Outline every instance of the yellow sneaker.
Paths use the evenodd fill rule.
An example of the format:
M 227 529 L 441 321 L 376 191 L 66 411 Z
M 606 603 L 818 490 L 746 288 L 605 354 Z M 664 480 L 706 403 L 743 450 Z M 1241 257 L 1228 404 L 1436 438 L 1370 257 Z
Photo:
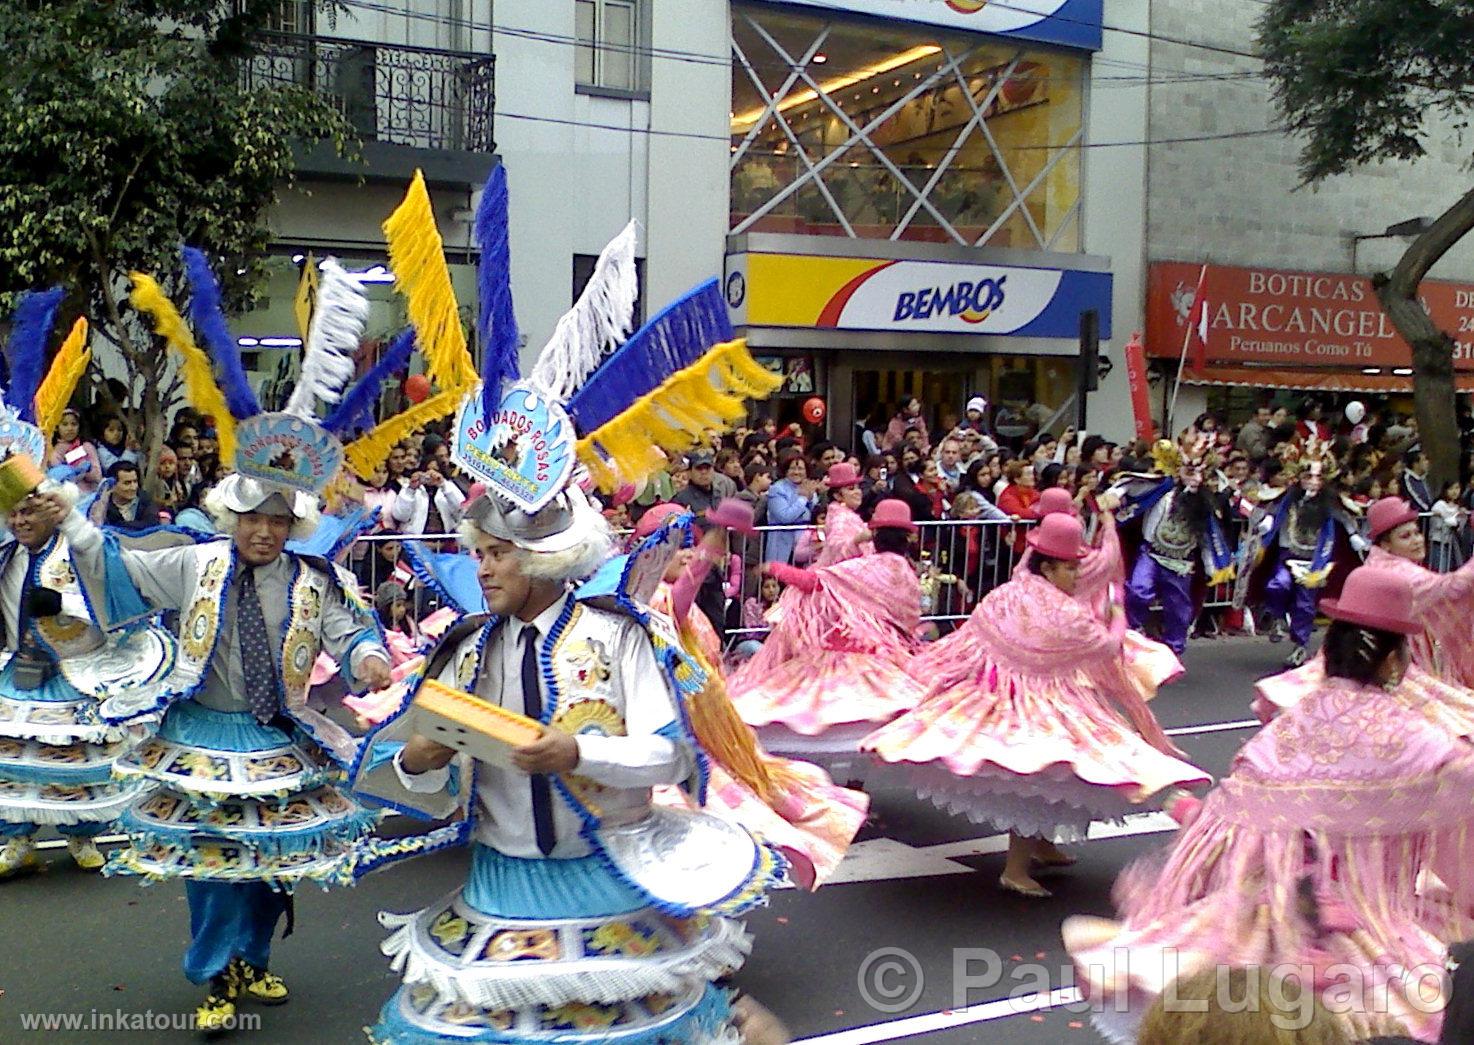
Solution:
M 236 1004 L 229 998 L 212 990 L 212 992 L 197 1009 L 195 1016 L 197 1030 L 206 1035 L 217 1035 L 229 1030 L 234 1026 L 236 1014 Z
M 93 871 L 98 870 L 103 867 L 105 860 L 96 845 L 94 840 L 90 838 L 70 838 L 67 843 L 68 851 L 75 862 L 82 870 Z
M 9 839 L 0 849 L 0 878 L 5 878 L 36 867 L 37 863 L 33 839 L 27 835 Z
M 234 969 L 239 991 L 251 1000 L 264 1005 L 282 1005 L 289 1000 L 289 990 L 281 977 L 264 969 L 257 969 L 240 959 L 235 959 Z

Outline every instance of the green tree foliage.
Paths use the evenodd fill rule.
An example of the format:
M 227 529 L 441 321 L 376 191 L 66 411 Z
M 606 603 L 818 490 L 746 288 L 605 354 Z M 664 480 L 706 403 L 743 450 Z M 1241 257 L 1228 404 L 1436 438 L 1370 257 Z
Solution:
M 1424 156 L 1431 133 L 1467 132 L 1469 111 L 1474 102 L 1474 3 L 1469 0 L 1269 0 L 1259 24 L 1259 44 L 1284 122 L 1302 139 L 1300 171 L 1308 184 L 1378 161 L 1412 161 Z M 1415 402 L 1421 437 L 1438 484 L 1457 475 L 1459 450 L 1454 398 L 1453 337 L 1435 326 L 1417 300 L 1417 288 L 1433 265 L 1474 227 L 1474 190 L 1469 190 L 1411 242 L 1392 272 L 1372 277 L 1378 296 L 1392 323 L 1412 348 Z M 1408 217 L 1398 212 L 1389 221 Z
M 128 271 L 152 273 L 181 305 L 179 244 L 199 245 L 213 257 L 231 311 L 250 307 L 265 277 L 263 252 L 268 240 L 267 211 L 294 173 L 293 143 L 333 142 L 341 151 L 352 147 L 350 129 L 327 97 L 293 85 L 247 89 L 241 70 L 278 2 L 274 0 L 6 0 L 0 8 L 0 87 L 8 101 L 0 112 L 0 292 L 11 295 L 28 288 L 65 285 L 70 313 L 86 312 L 97 335 L 121 356 L 133 401 L 120 410 L 155 460 L 165 419 L 180 395 L 160 344 L 126 303 Z M 104 404 L 113 402 L 95 367 L 91 382 Z

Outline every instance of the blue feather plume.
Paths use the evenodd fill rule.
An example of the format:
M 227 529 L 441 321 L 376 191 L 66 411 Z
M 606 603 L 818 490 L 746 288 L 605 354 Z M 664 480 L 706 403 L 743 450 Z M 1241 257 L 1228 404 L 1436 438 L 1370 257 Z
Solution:
M 379 398 L 385 381 L 397 372 L 407 369 L 416 344 L 414 329 L 410 327 L 399 333 L 384 351 L 375 366 L 343 395 L 334 411 L 321 425 L 329 432 L 340 436 L 352 431 L 372 428 L 376 424 L 373 409 Z
M 567 411 L 581 433 L 592 432 L 623 412 L 636 400 L 657 388 L 665 379 L 695 362 L 715 345 L 734 339 L 727 306 L 718 282 L 714 278 L 692 289 L 653 317 L 598 367 L 568 404 Z
M 5 402 L 15 410 L 21 419 L 34 424 L 36 420 L 34 398 L 45 373 L 48 359 L 48 344 L 58 310 L 65 293 L 63 288 L 58 287 L 45 291 L 24 293 L 18 301 L 12 320 L 12 329 L 6 350 L 6 359 L 9 371 L 9 386 L 5 393 Z
M 237 343 L 230 333 L 222 310 L 220 289 L 204 253 L 195 247 L 183 246 L 181 255 L 191 292 L 188 314 L 191 322 L 201 336 L 218 372 L 217 377 L 231 413 L 239 421 L 261 413 L 261 407 L 251 386 L 240 355 Z
M 478 290 L 480 305 L 478 329 L 484 354 L 482 368 L 484 416 L 491 416 L 499 404 L 504 383 L 517 380 L 520 375 L 519 354 L 519 333 L 514 312 L 510 278 L 509 225 L 509 197 L 505 168 L 499 163 L 492 171 L 484 188 L 475 219 L 474 232 L 481 249 L 478 271 Z

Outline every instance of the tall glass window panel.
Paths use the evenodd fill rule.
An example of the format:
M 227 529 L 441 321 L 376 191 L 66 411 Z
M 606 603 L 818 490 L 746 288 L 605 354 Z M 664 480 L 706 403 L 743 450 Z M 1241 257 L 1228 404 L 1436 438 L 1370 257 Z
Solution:
M 731 133 L 732 229 L 1077 251 L 1083 61 L 1070 53 L 1025 48 L 993 37 L 945 33 L 923 27 L 835 19 L 755 5 L 734 4 Z

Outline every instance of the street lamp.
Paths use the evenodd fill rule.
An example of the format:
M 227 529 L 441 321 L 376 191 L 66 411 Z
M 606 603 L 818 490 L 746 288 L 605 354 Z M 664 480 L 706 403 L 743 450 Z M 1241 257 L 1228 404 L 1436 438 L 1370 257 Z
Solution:
M 1359 243 L 1365 240 L 1372 240 L 1392 238 L 1411 238 L 1426 232 L 1432 225 L 1435 220 L 1425 215 L 1390 225 L 1381 233 L 1369 234 L 1351 233 L 1346 235 L 1350 245 L 1351 263 L 1351 274 L 1358 274 L 1358 266 L 1357 259 Z

